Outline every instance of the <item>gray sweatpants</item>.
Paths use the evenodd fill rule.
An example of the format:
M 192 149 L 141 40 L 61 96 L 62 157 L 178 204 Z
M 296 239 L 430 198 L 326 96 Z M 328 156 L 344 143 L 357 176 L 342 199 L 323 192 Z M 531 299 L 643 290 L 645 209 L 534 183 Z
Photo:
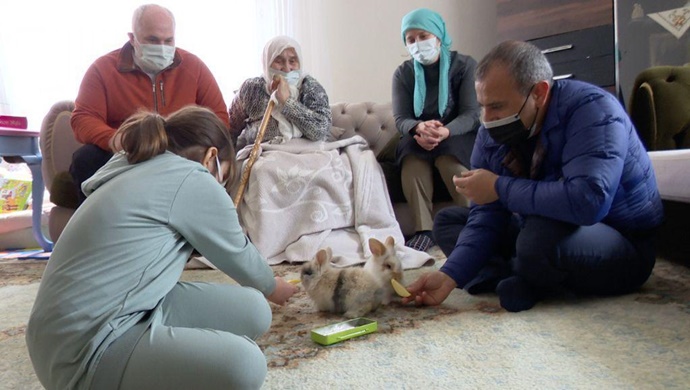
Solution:
M 249 389 L 260 388 L 265 379 L 267 368 L 265 356 L 253 340 L 265 333 L 270 328 L 272 317 L 270 306 L 263 295 L 255 289 L 233 285 L 179 282 L 162 302 L 163 321 L 145 329 L 135 326 L 109 347 L 101 359 L 95 372 L 91 388 L 100 390 L 113 388 L 126 389 Z

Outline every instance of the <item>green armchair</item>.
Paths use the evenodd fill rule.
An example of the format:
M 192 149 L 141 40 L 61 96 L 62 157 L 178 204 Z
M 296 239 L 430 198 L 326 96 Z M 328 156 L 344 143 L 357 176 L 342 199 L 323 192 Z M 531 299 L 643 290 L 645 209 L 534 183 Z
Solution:
M 690 234 L 690 177 L 687 172 L 690 165 L 690 66 L 658 66 L 647 69 L 637 76 L 630 99 L 629 114 L 647 150 L 655 172 L 658 188 L 664 203 L 665 221 L 657 235 L 657 247 L 658 255 L 666 258 L 683 262 L 690 266 L 690 248 L 687 244 L 687 238 Z
M 669 150 L 690 148 L 690 66 L 657 66 L 646 69 L 638 75 L 635 81 L 630 99 L 629 112 L 631 118 L 637 129 L 640 136 L 648 151 Z

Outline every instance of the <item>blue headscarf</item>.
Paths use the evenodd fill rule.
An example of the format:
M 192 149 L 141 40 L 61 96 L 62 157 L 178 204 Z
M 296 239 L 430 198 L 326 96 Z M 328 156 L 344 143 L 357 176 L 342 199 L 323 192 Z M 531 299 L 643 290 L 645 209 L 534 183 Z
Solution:
M 422 8 L 411 11 L 403 17 L 401 25 L 401 30 L 403 42 L 406 45 L 405 34 L 408 29 L 419 29 L 427 31 L 436 36 L 440 41 L 440 61 L 438 95 L 438 105 L 440 117 L 444 114 L 447 106 L 448 98 L 449 72 L 450 64 L 450 48 L 452 41 L 447 34 L 444 19 L 437 13 L 429 9 Z M 426 88 L 423 65 L 417 61 L 413 59 L 414 65 L 415 78 L 414 97 L 414 106 L 415 116 L 420 117 L 423 111 L 426 92 Z

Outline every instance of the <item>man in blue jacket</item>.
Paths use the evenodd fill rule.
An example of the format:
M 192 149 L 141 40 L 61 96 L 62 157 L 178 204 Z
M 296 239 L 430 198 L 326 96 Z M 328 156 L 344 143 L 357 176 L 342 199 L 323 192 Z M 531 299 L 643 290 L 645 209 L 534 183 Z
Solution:
M 593 85 L 573 80 L 554 80 L 551 66 L 537 47 L 525 42 L 507 41 L 493 48 L 477 66 L 475 88 L 482 111 L 482 122 L 471 157 L 472 170 L 454 178 L 455 189 L 473 202 L 470 208 L 455 207 L 444 209 L 436 216 L 433 235 L 448 258 L 440 270 L 424 274 L 407 288 L 413 295 L 403 301 L 429 305 L 441 304 L 456 287 L 475 293 L 497 291 L 503 308 L 515 312 L 529 309 L 547 295 L 564 291 L 587 294 L 619 294 L 635 290 L 648 279 L 655 262 L 654 231 L 662 223 L 663 211 L 651 163 L 626 112 L 613 95 Z

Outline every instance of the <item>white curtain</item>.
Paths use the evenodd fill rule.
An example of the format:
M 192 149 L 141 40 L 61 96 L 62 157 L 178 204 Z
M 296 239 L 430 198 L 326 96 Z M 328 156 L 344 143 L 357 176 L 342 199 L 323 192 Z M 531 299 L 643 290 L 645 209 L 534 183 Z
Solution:
M 88 0 L 68 0 L 8 1 L 2 0 L 0 6 L 0 114 L 28 116 L 31 129 L 38 129 L 44 116 L 55 101 L 75 99 L 84 73 L 96 58 L 121 47 L 128 40 L 127 33 L 131 31 L 131 19 L 133 11 L 144 2 L 140 0 L 120 0 L 107 2 Z M 257 0 L 235 0 L 218 2 L 214 0 L 162 0 L 156 3 L 171 9 L 176 19 L 176 46 L 198 55 L 212 71 L 220 86 L 228 106 L 241 81 L 261 74 L 260 57 L 263 46 L 267 39 L 279 33 L 289 33 L 289 1 Z
M 330 48 L 325 35 L 325 14 L 324 9 L 329 1 L 317 0 L 258 0 L 260 20 L 272 21 L 263 30 L 261 36 L 262 45 L 275 35 L 287 35 L 297 40 L 301 44 L 303 57 L 301 66 L 303 70 L 315 77 L 325 88 L 327 93 L 331 84 Z
M 3 54 L 3 46 L 0 40 L 0 114 L 12 114 L 6 92 L 5 91 L 5 83 L 3 77 L 3 71 L 6 67 L 3 62 L 5 57 Z

